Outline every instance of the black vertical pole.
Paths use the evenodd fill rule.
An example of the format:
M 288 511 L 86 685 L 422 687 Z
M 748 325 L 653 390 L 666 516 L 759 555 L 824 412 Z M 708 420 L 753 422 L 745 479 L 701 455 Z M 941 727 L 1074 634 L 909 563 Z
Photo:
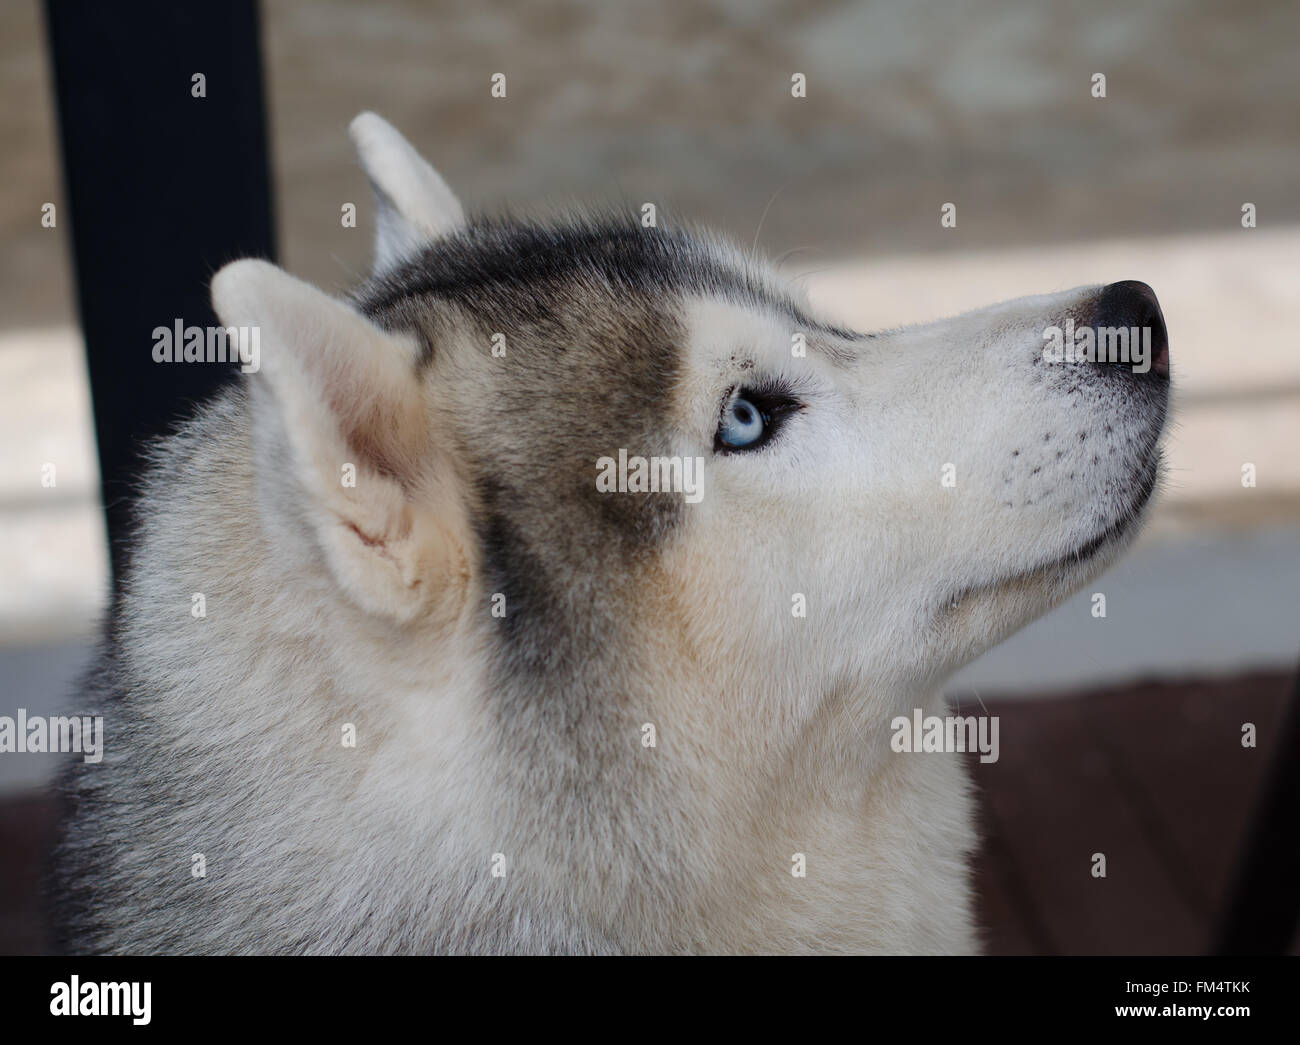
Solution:
M 229 378 L 235 368 L 213 364 L 155 364 L 151 331 L 160 326 L 216 324 L 208 299 L 209 278 L 225 262 L 241 256 L 274 257 L 272 215 L 257 3 L 253 0 L 195 3 L 157 0 L 105 3 L 100 0 L 47 0 L 45 7 L 58 107 L 66 188 L 66 221 L 72 232 L 80 317 L 86 345 L 113 570 L 119 580 L 125 563 L 123 536 L 130 519 L 130 498 L 140 471 L 140 448 Z

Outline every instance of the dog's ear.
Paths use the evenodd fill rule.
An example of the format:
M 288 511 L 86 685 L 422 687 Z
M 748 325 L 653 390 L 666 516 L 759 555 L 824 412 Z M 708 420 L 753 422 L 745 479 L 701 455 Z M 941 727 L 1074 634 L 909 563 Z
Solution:
M 435 610 L 456 612 L 463 597 L 468 574 L 462 501 L 456 496 L 451 467 L 432 446 L 429 413 L 416 368 L 419 348 L 414 338 L 381 330 L 352 308 L 266 262 L 247 259 L 225 266 L 212 281 L 213 304 L 224 325 L 256 329 L 260 346 L 260 372 L 249 375 L 254 387 L 255 437 L 263 422 L 283 432 L 304 502 L 299 508 L 317 534 L 331 570 L 342 587 L 366 611 L 404 622 Z
M 377 115 L 367 112 L 356 117 L 350 125 L 350 135 L 375 193 L 377 206 L 375 250 L 375 272 L 379 273 L 429 243 L 454 231 L 466 222 L 461 204 L 442 178 L 394 127 Z

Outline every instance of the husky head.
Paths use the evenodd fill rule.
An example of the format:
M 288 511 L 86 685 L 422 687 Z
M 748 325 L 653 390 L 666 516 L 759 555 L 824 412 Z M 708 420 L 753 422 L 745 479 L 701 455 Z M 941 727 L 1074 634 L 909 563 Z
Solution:
M 743 759 L 777 770 L 819 715 L 835 737 L 814 742 L 823 755 L 853 760 L 886 735 L 890 716 L 932 690 L 955 668 L 1049 608 L 1106 567 L 1132 537 L 1157 481 L 1169 383 L 1165 327 L 1154 294 L 1142 283 L 1117 283 L 1016 300 L 928 325 L 874 333 L 846 329 L 815 313 L 800 290 L 760 261 L 677 225 L 648 227 L 635 214 L 544 223 L 469 219 L 443 181 L 388 124 L 367 113 L 351 129 L 378 200 L 376 273 L 349 303 L 333 299 L 264 262 L 235 262 L 213 280 L 214 303 L 224 323 L 260 327 L 263 371 L 250 377 L 259 478 L 285 560 L 317 567 L 353 659 L 382 661 L 385 677 L 442 686 L 469 661 L 483 669 L 458 689 L 493 729 L 505 723 L 525 766 L 548 760 L 574 779 L 600 780 L 617 746 L 638 747 L 643 723 L 655 723 L 697 761 Z M 1053 330 L 1148 329 L 1150 354 L 1109 362 L 1052 359 Z

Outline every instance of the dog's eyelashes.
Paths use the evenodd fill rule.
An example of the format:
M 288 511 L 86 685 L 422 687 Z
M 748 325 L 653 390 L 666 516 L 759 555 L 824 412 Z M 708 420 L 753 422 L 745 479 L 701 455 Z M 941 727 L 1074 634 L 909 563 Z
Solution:
M 715 452 L 724 453 L 754 450 L 770 441 L 786 414 L 801 408 L 802 404 L 784 391 L 755 388 L 732 389 L 724 400 L 720 419 L 714 442 Z
M 717 435 L 718 442 L 727 449 L 743 449 L 756 445 L 763 437 L 768 424 L 768 420 L 758 405 L 752 402 L 742 394 L 735 397 L 726 408 L 720 423 Z

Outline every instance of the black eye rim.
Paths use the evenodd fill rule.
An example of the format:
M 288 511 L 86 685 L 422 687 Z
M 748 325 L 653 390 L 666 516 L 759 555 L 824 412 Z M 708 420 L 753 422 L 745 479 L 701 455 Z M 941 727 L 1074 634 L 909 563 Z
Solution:
M 761 385 L 733 385 L 728 389 L 719 406 L 717 425 L 715 429 L 713 450 L 716 455 L 728 455 L 752 452 L 761 449 L 771 442 L 781 427 L 781 423 L 787 415 L 802 409 L 805 404 L 783 386 L 765 387 Z M 763 421 L 763 432 L 754 442 L 741 446 L 732 446 L 722 441 L 722 429 L 726 419 L 726 413 L 736 400 L 742 398 L 754 405 Z

